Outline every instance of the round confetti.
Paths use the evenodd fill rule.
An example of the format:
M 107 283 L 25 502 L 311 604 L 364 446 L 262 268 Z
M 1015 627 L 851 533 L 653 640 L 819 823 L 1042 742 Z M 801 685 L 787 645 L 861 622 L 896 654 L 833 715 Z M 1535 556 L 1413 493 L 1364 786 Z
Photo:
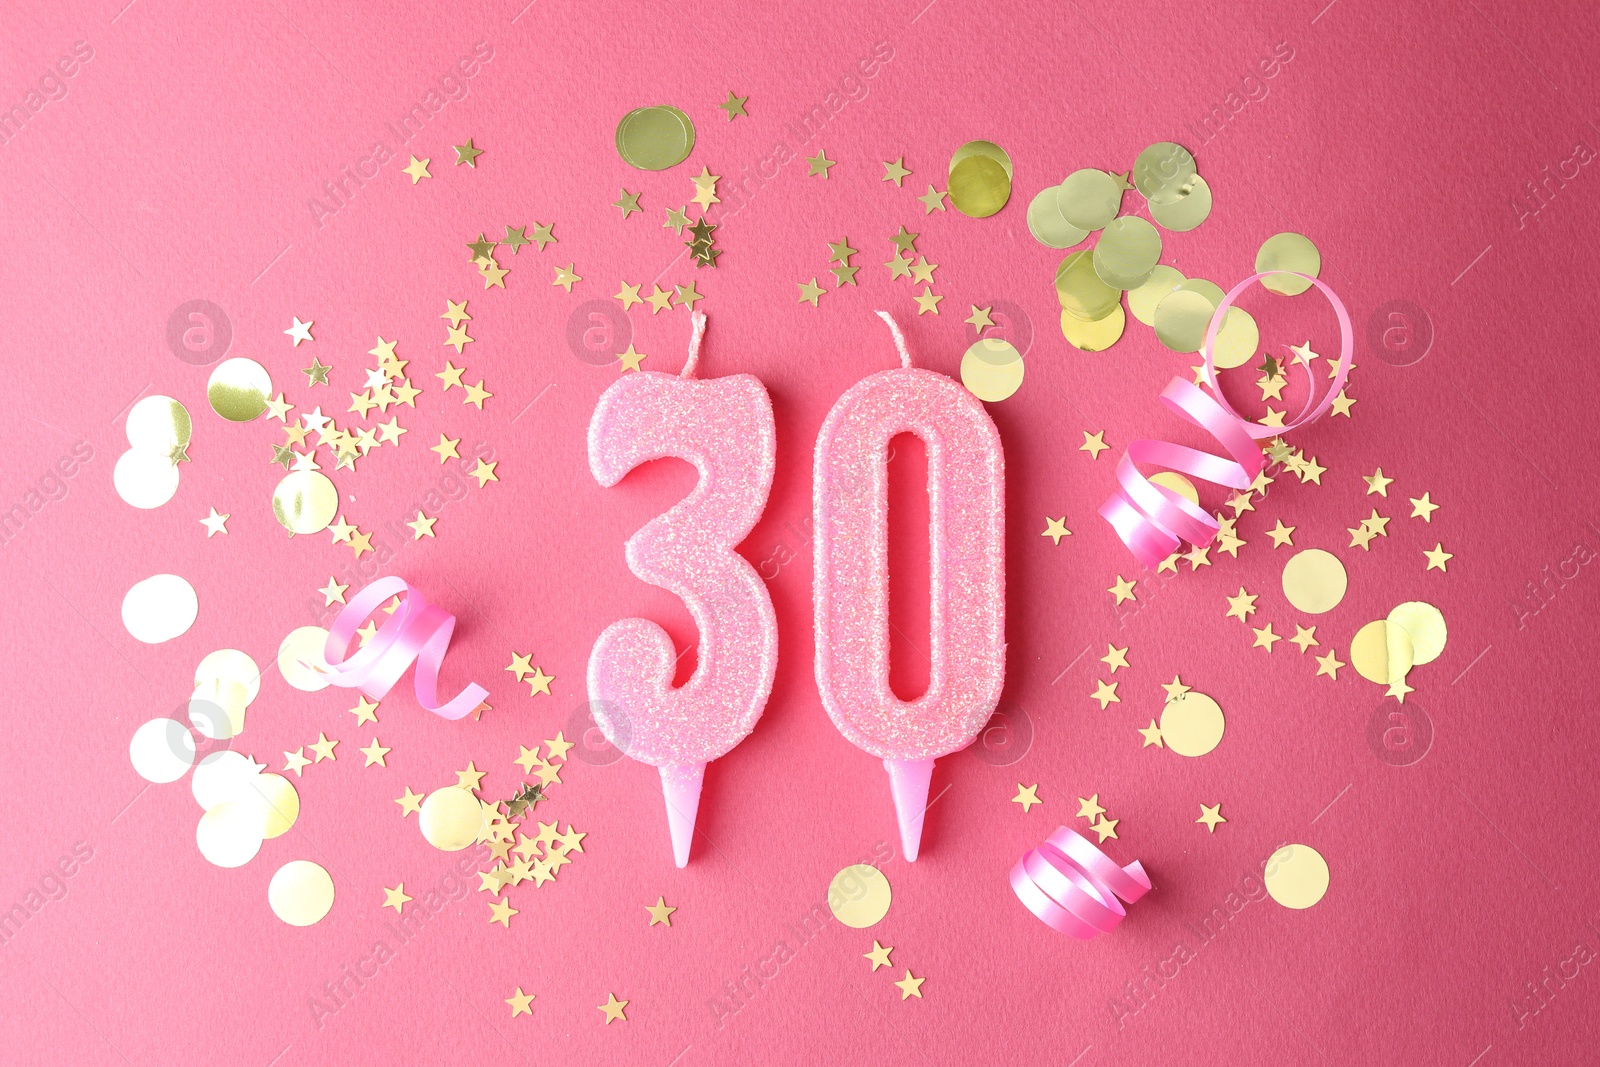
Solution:
M 1120 339 L 1125 329 L 1126 316 L 1119 303 L 1113 308 L 1111 313 L 1101 319 L 1089 322 L 1077 318 L 1065 310 L 1061 312 L 1060 321 L 1064 337 L 1077 349 L 1087 352 L 1095 352 L 1107 350 Z
M 279 670 L 287 682 L 296 689 L 309 692 L 319 691 L 329 686 L 328 670 L 324 655 L 328 633 L 325 629 L 313 626 L 305 626 L 292 631 L 281 643 L 277 660 Z
M 1447 639 L 1447 629 L 1444 618 L 1438 608 L 1425 602 L 1406 602 L 1399 605 L 1390 612 L 1386 620 L 1390 625 L 1397 625 L 1406 631 L 1411 640 L 1413 649 L 1413 665 L 1420 666 L 1434 661 L 1443 652 Z
M 1299 233 L 1283 232 L 1268 238 L 1259 249 L 1256 259 L 1256 272 L 1279 270 L 1293 271 L 1314 278 L 1319 276 L 1321 263 L 1319 250 L 1309 239 Z M 1261 284 L 1272 292 L 1288 296 L 1298 295 L 1310 288 L 1311 283 L 1301 278 L 1279 275 L 1262 279 Z
M 1322 549 L 1308 548 L 1297 552 L 1285 563 L 1282 575 L 1282 585 L 1285 597 L 1296 609 L 1309 614 L 1322 614 L 1338 606 L 1344 597 L 1348 586 L 1348 577 L 1344 566 L 1337 556 Z
M 263 838 L 270 839 L 279 836 L 292 827 L 297 819 L 300 808 L 298 793 L 291 782 L 281 775 L 274 773 L 256 775 L 253 785 L 262 807 L 263 821 Z
M 1199 497 L 1198 490 L 1190 480 L 1181 474 L 1171 471 L 1162 471 L 1148 477 L 1148 481 L 1152 484 L 1166 488 L 1180 495 L 1194 504 L 1199 505 Z
M 152 452 L 168 457 L 188 444 L 192 430 L 191 419 L 184 405 L 167 395 L 152 395 L 139 400 L 129 412 L 125 424 L 125 430 L 130 446 L 138 450 Z
M 1048 247 L 1059 249 L 1067 248 L 1084 240 L 1090 231 L 1073 226 L 1062 217 L 1058 205 L 1056 187 L 1052 186 L 1039 192 L 1030 203 L 1027 214 L 1027 223 L 1030 231 L 1037 240 Z
M 1055 284 L 1061 308 L 1082 321 L 1097 321 L 1109 315 L 1120 302 L 1121 291 L 1108 285 L 1095 273 L 1091 249 L 1084 249 L 1068 254 L 1059 265 L 1055 277 Z
M 1014 394 L 1020 386 L 1024 376 L 1024 364 L 1020 353 L 1010 342 L 997 338 L 981 338 L 970 346 L 962 358 L 960 373 L 963 384 L 973 395 L 984 401 L 993 402 L 1005 400 Z
M 261 364 L 250 358 L 236 357 L 224 361 L 213 370 L 208 383 L 207 396 L 213 410 L 224 419 L 234 422 L 249 422 L 266 411 L 268 398 L 273 390 L 269 374 Z
M 217 680 L 228 680 L 236 682 L 243 686 L 246 692 L 246 704 L 253 703 L 260 690 L 260 671 L 254 660 L 246 653 L 233 649 L 219 649 L 205 656 L 196 668 L 194 682 L 196 689 Z
M 1328 889 L 1330 877 L 1328 865 L 1320 853 L 1305 844 L 1289 844 L 1273 854 L 1264 871 L 1263 880 L 1268 893 L 1278 903 L 1286 908 L 1301 910 L 1312 907 L 1322 899 Z
M 177 490 L 180 476 L 177 467 L 166 454 L 138 449 L 130 449 L 120 456 L 113 469 L 113 482 L 118 495 L 129 505 L 146 510 L 160 507 L 170 500 Z
M 975 156 L 983 156 L 991 159 L 1001 166 L 1008 183 L 1013 179 L 1013 165 L 1008 153 L 995 143 L 984 140 L 974 140 L 964 144 L 953 153 L 949 166 L 949 174 L 953 175 L 959 164 Z
M 1121 216 L 1106 225 L 1093 251 L 1093 266 L 1098 276 L 1110 286 L 1123 290 L 1137 288 L 1147 280 L 1160 258 L 1162 243 L 1159 232 L 1147 220 L 1134 216 Z
M 250 804 L 234 801 L 225 801 L 206 810 L 197 824 L 196 842 L 203 857 L 214 865 L 225 868 L 236 868 L 245 865 L 258 854 L 262 843 L 262 823 L 258 812 Z
M 446 851 L 458 851 L 474 844 L 486 822 L 482 804 L 470 791 L 459 786 L 447 786 L 434 791 L 422 803 L 419 814 L 420 829 L 425 839 L 436 848 Z
M 1176 232 L 1185 232 L 1193 230 L 1206 220 L 1212 210 L 1213 202 L 1209 186 L 1202 177 L 1195 174 L 1190 192 L 1174 202 L 1165 204 L 1150 203 L 1150 212 L 1156 223 L 1168 230 Z
M 1127 292 L 1127 307 L 1136 320 L 1147 326 L 1153 326 L 1155 313 L 1161 300 L 1178 289 L 1187 280 L 1183 274 L 1170 266 L 1157 264 L 1144 284 Z
M 310 926 L 324 918 L 331 909 L 334 899 L 334 884 L 327 871 L 319 864 L 306 860 L 295 860 L 285 864 L 273 875 L 268 888 L 268 902 L 275 915 L 287 924 L 297 926 Z
M 1149 146 L 1138 154 L 1132 172 L 1134 187 L 1152 204 L 1171 205 L 1190 195 L 1198 175 L 1193 155 L 1181 146 L 1171 142 L 1158 142 Z
M 1206 279 L 1194 278 L 1187 279 L 1179 286 L 1180 290 L 1195 292 L 1205 297 L 1210 303 L 1214 312 L 1225 298 L 1226 293 L 1219 285 Z
M 192 795 L 203 810 L 208 810 L 222 803 L 242 801 L 254 792 L 253 781 L 259 773 L 257 766 L 247 757 L 237 751 L 226 750 L 207 754 L 195 768 L 191 780 Z
M 1199 757 L 1211 752 L 1223 737 L 1225 726 L 1223 713 L 1216 701 L 1207 695 L 1192 690 L 1170 699 L 1163 709 L 1159 725 L 1162 740 L 1167 748 L 1182 756 Z
M 1197 352 L 1204 341 L 1205 334 L 1216 306 L 1201 293 L 1181 288 L 1164 297 L 1157 306 L 1153 320 L 1157 337 L 1163 345 L 1176 352 L 1185 353 Z
M 158 574 L 137 583 L 128 590 L 122 602 L 122 620 L 127 631 L 138 640 L 151 644 L 161 643 L 180 636 L 190 628 L 197 617 L 198 603 L 195 591 L 191 584 L 181 576 L 170 574 Z
M 656 171 L 673 167 L 687 158 L 695 143 L 695 130 L 692 122 L 686 114 L 677 108 L 668 106 L 653 106 L 636 109 L 626 114 L 618 124 L 615 136 L 617 150 L 624 161 L 637 169 Z
M 986 155 L 972 155 L 953 165 L 950 172 L 948 190 L 952 204 L 966 216 L 982 218 L 994 215 L 1008 202 L 1011 192 L 1011 180 L 1004 167 L 996 160 Z
M 1092 231 L 1102 228 L 1115 218 L 1120 207 L 1122 196 L 1122 186 L 1118 180 L 1103 170 L 1085 168 L 1074 172 L 1057 187 L 1058 209 L 1063 218 L 1073 226 Z
M 1414 650 L 1410 635 L 1403 627 L 1384 620 L 1376 620 L 1363 626 L 1353 637 L 1350 652 L 1350 661 L 1360 675 L 1376 684 L 1388 686 L 1403 680 L 1414 663 Z
M 1230 306 L 1225 313 L 1213 347 L 1213 366 L 1218 369 L 1228 369 L 1244 365 L 1252 360 L 1259 348 L 1259 329 L 1253 317 L 1242 308 Z
M 338 507 L 338 493 L 333 483 L 319 471 L 292 471 L 280 481 L 273 494 L 273 512 L 278 521 L 292 534 L 307 534 L 321 532 L 333 521 Z
M 859 864 L 844 868 L 833 877 L 828 890 L 828 903 L 834 917 L 845 925 L 855 929 L 867 929 L 883 919 L 891 905 L 891 890 L 888 880 L 878 868 L 867 864 Z
M 153 783 L 166 784 L 181 778 L 193 764 L 195 753 L 194 740 L 187 727 L 173 718 L 156 718 L 145 723 L 136 730 L 130 742 L 129 753 L 133 767 L 140 776 Z

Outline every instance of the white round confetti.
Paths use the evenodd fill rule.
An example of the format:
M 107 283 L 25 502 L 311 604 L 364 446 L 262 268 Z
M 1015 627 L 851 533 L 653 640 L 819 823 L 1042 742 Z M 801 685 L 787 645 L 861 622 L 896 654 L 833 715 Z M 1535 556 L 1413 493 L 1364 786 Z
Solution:
M 189 582 L 180 576 L 171 574 L 158 574 L 135 584 L 126 594 L 122 603 L 122 620 L 129 633 L 142 642 L 153 644 L 165 642 L 185 633 L 196 620 L 198 609 L 197 595 Z
M 130 742 L 130 759 L 137 773 L 148 781 L 158 784 L 170 783 L 182 777 L 193 763 L 195 752 L 193 737 L 183 724 L 171 718 L 156 718 L 145 723 L 136 730 Z
M 305 860 L 294 860 L 284 865 L 273 875 L 268 890 L 269 904 L 276 915 L 287 924 L 298 926 L 313 925 L 327 915 L 334 901 L 334 884 L 327 871 L 318 864 Z
M 238 735 L 243 730 L 247 703 L 247 691 L 241 683 L 219 678 L 196 689 L 188 703 L 188 714 L 191 724 L 204 736 L 211 739 L 227 739 Z
M 242 867 L 257 855 L 261 847 L 263 823 L 260 810 L 257 806 L 241 802 L 227 801 L 208 809 L 200 818 L 196 832 L 196 842 L 203 857 L 216 866 L 230 868 Z
M 125 423 L 125 432 L 130 445 L 137 450 L 153 452 L 169 457 L 172 452 L 189 442 L 191 435 L 191 422 L 186 407 L 170 396 L 152 395 L 141 399 L 129 410 Z
M 114 486 L 119 496 L 129 505 L 142 509 L 153 509 L 162 506 L 172 498 L 179 486 L 179 470 L 164 453 L 134 449 L 130 449 L 120 456 L 113 470 Z
M 253 783 L 259 772 L 254 764 L 240 752 L 228 750 L 207 754 L 195 768 L 191 781 L 192 794 L 201 807 L 207 810 L 225 802 L 240 802 L 257 793 Z
M 328 635 L 325 629 L 314 626 L 305 626 L 294 630 L 284 638 L 278 653 L 278 667 L 286 681 L 295 688 L 309 692 L 319 691 L 330 685 L 324 653 Z
M 246 704 L 253 703 L 260 690 L 260 670 L 251 656 L 237 649 L 219 649 L 205 656 L 196 668 L 194 679 L 197 690 L 203 683 L 213 679 L 229 679 L 242 684 L 246 690 Z

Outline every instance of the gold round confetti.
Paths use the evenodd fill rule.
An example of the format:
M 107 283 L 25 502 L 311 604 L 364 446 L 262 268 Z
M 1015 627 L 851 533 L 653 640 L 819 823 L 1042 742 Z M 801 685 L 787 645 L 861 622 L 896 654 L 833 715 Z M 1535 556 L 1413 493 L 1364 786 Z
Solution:
M 1153 326 L 1155 311 L 1161 300 L 1176 290 L 1187 280 L 1181 272 L 1170 266 L 1158 264 L 1144 283 L 1134 289 L 1128 290 L 1127 308 L 1138 321 L 1147 326 Z
M 197 824 L 196 841 L 200 852 L 207 861 L 219 867 L 234 868 L 243 866 L 257 855 L 262 843 L 262 826 L 259 814 L 247 802 L 225 801 L 206 810 Z
M 1219 306 L 1225 297 L 1225 291 L 1215 283 L 1205 279 L 1194 278 L 1186 280 L 1178 287 L 1183 290 L 1198 293 L 1206 298 L 1210 303 L 1214 312 L 1215 308 Z
M 268 398 L 272 391 L 272 382 L 266 369 L 255 360 L 243 357 L 235 357 L 224 361 L 213 370 L 208 383 L 207 396 L 213 410 L 224 419 L 234 422 L 248 422 L 258 417 L 266 411 Z
M 476 841 L 485 824 L 485 817 L 482 805 L 476 796 L 468 790 L 459 786 L 447 786 L 430 793 L 420 807 L 420 828 L 425 839 L 436 848 L 446 851 L 458 851 L 466 848 Z
M 194 682 L 196 689 L 219 680 L 227 680 L 237 682 L 245 688 L 247 705 L 255 700 L 260 688 L 260 671 L 254 660 L 246 653 L 233 649 L 219 649 L 206 655 L 196 667 Z
M 291 471 L 280 481 L 273 494 L 273 509 L 275 517 L 291 534 L 310 534 L 322 531 L 333 521 L 338 507 L 338 492 L 331 480 L 318 471 Z
M 1442 614 L 1437 607 L 1428 603 L 1415 601 L 1400 604 L 1390 612 L 1386 620 L 1390 625 L 1399 625 L 1410 637 L 1413 649 L 1413 665 L 1420 666 L 1434 661 L 1443 652 L 1447 639 L 1447 628 Z
M 1092 231 L 1102 228 L 1116 217 L 1122 201 L 1122 186 L 1112 175 L 1100 169 L 1086 168 L 1074 172 L 1057 187 L 1058 209 L 1067 222 L 1077 227 Z
M 1202 177 L 1197 174 L 1193 176 L 1191 189 L 1187 194 L 1170 203 L 1150 203 L 1150 212 L 1156 223 L 1169 231 L 1184 232 L 1193 230 L 1206 220 L 1212 210 L 1213 202 L 1209 186 Z
M 177 490 L 180 477 L 178 468 L 165 453 L 140 449 L 129 449 L 120 456 L 113 469 L 113 482 L 118 495 L 129 505 L 146 510 L 160 507 L 170 500 Z
M 242 802 L 252 798 L 254 794 L 253 781 L 260 772 L 256 764 L 241 753 L 230 749 L 207 754 L 195 768 L 191 778 L 191 791 L 195 800 L 204 811 L 225 802 Z
M 1013 165 L 1008 153 L 995 143 L 984 140 L 974 140 L 964 144 L 953 153 L 949 166 L 949 174 L 953 176 L 958 165 L 967 159 L 976 156 L 983 156 L 992 159 L 1002 167 L 1008 183 L 1013 179 Z
M 1211 752 L 1223 737 L 1225 726 L 1223 712 L 1214 699 L 1204 694 L 1192 690 L 1169 700 L 1163 709 L 1159 725 L 1161 737 L 1166 747 L 1180 755 L 1188 757 L 1199 757 Z
M 1197 352 L 1202 345 L 1215 305 L 1202 294 L 1189 289 L 1180 288 L 1164 297 L 1157 306 L 1152 322 L 1158 339 L 1171 350 L 1183 353 Z
M 1096 352 L 1108 349 L 1120 339 L 1125 329 L 1126 316 L 1119 303 L 1110 314 L 1098 320 L 1086 322 L 1063 310 L 1060 317 L 1063 335 L 1074 347 L 1086 352 Z
M 980 218 L 995 215 L 1007 202 L 1011 194 L 1011 179 L 999 162 L 986 155 L 971 155 L 953 166 L 950 173 L 948 187 L 951 203 L 966 216 Z
M 1377 684 L 1388 686 L 1404 679 L 1414 662 L 1414 651 L 1411 636 L 1402 626 L 1383 620 L 1377 620 L 1362 626 L 1351 641 L 1350 662 L 1361 676 Z
M 831 881 L 828 892 L 828 903 L 832 913 L 842 924 L 855 929 L 866 929 L 881 921 L 889 910 L 892 895 L 888 880 L 877 867 L 867 864 L 858 864 L 841 869 Z
M 677 108 L 668 106 L 650 106 L 628 112 L 619 123 L 615 135 L 617 150 L 624 161 L 637 169 L 655 171 L 667 169 L 680 163 L 687 158 L 695 143 L 695 130 L 692 122 L 686 114 Z
M 1276 270 L 1292 271 L 1314 278 L 1319 277 L 1321 261 L 1319 250 L 1309 239 L 1299 233 L 1284 232 L 1273 235 L 1262 244 L 1257 254 L 1255 268 L 1257 273 Z M 1262 279 L 1261 284 L 1272 292 L 1288 296 L 1301 294 L 1311 287 L 1311 283 L 1301 278 L 1283 275 L 1275 275 Z
M 1162 471 L 1148 477 L 1148 481 L 1155 485 L 1167 488 L 1185 498 L 1194 504 L 1199 505 L 1199 497 L 1198 490 L 1190 480 L 1181 474 L 1171 471 Z
M 1058 267 L 1054 281 L 1062 309 L 1083 321 L 1096 321 L 1108 316 L 1120 301 L 1121 291 L 1108 285 L 1095 273 L 1091 249 L 1083 249 L 1067 255 Z
M 1330 877 L 1327 861 L 1314 849 L 1304 844 L 1289 844 L 1274 853 L 1265 868 L 1263 878 L 1267 892 L 1279 904 L 1289 909 L 1300 910 L 1312 907 L 1322 899 L 1328 889 Z
M 1134 187 L 1152 204 L 1172 204 L 1189 195 L 1198 173 L 1192 154 L 1181 146 L 1171 142 L 1158 142 L 1149 146 L 1139 153 L 1132 171 Z
M 130 742 L 130 759 L 137 773 L 148 781 L 157 784 L 166 784 L 180 779 L 193 764 L 195 753 L 194 740 L 187 727 L 176 720 L 168 718 L 155 718 L 141 725 L 135 732 Z
M 330 684 L 327 665 L 324 656 L 328 634 L 325 629 L 314 626 L 305 626 L 296 629 L 285 637 L 278 652 L 277 663 L 281 674 L 292 687 L 307 692 L 319 691 Z
M 1338 557 L 1322 549 L 1308 548 L 1297 552 L 1285 563 L 1282 575 L 1282 585 L 1285 597 L 1297 610 L 1310 614 L 1322 614 L 1335 608 L 1344 598 L 1348 584 L 1346 569 Z
M 152 452 L 168 457 L 188 444 L 192 431 L 191 417 L 184 405 L 171 397 L 163 395 L 152 395 L 141 399 L 130 409 L 125 424 L 125 430 L 130 446 L 138 450 Z
M 1070 225 L 1061 215 L 1058 207 L 1056 187 L 1051 186 L 1037 194 L 1030 203 L 1027 214 L 1027 221 L 1030 232 L 1041 243 L 1049 247 L 1059 249 L 1067 248 L 1084 240 L 1089 231 Z
M 1021 354 L 1012 344 L 1000 338 L 982 338 L 972 344 L 963 356 L 960 368 L 962 382 L 969 391 L 981 400 L 992 402 L 1002 401 L 1013 395 L 1021 385 L 1024 375 L 1024 366 Z
M 191 627 L 197 617 L 198 603 L 195 591 L 190 583 L 179 575 L 158 574 L 137 583 L 128 590 L 122 602 L 122 620 L 128 632 L 142 642 L 152 644 L 162 643 L 182 635 Z
M 248 699 L 248 692 L 243 685 L 230 679 L 214 679 L 197 688 L 191 695 L 188 705 L 188 716 L 191 723 L 202 736 L 213 739 L 227 739 L 238 735 L 243 730 Z
M 268 888 L 269 905 L 276 916 L 289 925 L 308 926 L 315 924 L 328 914 L 334 901 L 334 884 L 327 871 L 317 863 L 305 860 L 295 860 L 285 864 L 273 875 Z
M 1230 306 L 1225 313 L 1213 347 L 1213 363 L 1216 369 L 1229 369 L 1249 363 L 1258 351 L 1260 342 L 1259 329 L 1253 317 L 1242 308 Z
M 293 826 L 297 819 L 300 808 L 298 793 L 291 782 L 281 775 L 274 773 L 265 773 L 256 776 L 253 785 L 262 807 L 264 839 L 271 839 L 281 835 Z
M 1160 258 L 1162 247 L 1161 235 L 1150 222 L 1135 216 L 1123 216 L 1114 219 L 1104 227 L 1100 239 L 1093 250 L 1092 261 L 1096 273 L 1106 284 L 1121 290 L 1136 288 L 1147 280 Z

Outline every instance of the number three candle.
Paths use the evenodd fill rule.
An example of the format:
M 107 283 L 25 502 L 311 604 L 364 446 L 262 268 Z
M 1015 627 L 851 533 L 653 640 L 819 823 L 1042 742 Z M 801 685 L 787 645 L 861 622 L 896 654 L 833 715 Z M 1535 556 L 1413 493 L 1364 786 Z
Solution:
M 887 313 L 879 312 L 893 333 L 903 366 L 868 376 L 843 394 L 828 415 L 816 443 L 814 478 L 816 679 L 825 709 L 847 740 L 884 761 L 889 777 L 906 860 L 917 859 L 934 758 L 965 748 L 988 720 L 999 698 L 1004 676 L 1004 460 L 999 434 L 980 401 L 946 375 L 913 367 L 899 328 Z M 927 690 L 917 700 L 901 701 L 890 689 L 887 536 L 887 464 L 890 439 L 906 431 L 923 440 L 928 456 L 930 611 L 930 668 Z
M 676 865 L 686 867 L 706 763 L 727 753 L 752 731 L 770 694 L 777 658 L 776 621 L 771 601 L 761 577 L 734 549 L 760 518 L 771 488 L 775 457 L 774 421 L 768 393 L 759 380 L 747 373 L 702 381 L 693 377 L 706 317 L 696 312 L 688 360 L 679 377 L 651 371 L 625 374 L 601 395 L 588 430 L 590 471 L 602 486 L 613 486 L 638 464 L 664 457 L 683 458 L 699 470 L 699 482 L 689 496 L 639 530 L 626 544 L 626 560 L 636 577 L 680 596 L 699 629 L 698 666 L 686 685 L 672 687 L 676 655 L 671 639 L 657 623 L 633 617 L 613 624 L 598 637 L 589 660 L 588 687 L 595 719 L 609 741 L 631 757 L 660 770 Z

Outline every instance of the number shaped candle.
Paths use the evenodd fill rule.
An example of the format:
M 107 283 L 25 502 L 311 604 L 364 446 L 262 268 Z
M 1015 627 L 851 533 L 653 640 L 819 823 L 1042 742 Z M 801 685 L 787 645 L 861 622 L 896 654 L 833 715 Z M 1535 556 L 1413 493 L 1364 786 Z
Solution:
M 823 704 L 839 731 L 854 744 L 884 761 L 890 780 L 904 854 L 910 862 L 917 858 L 934 758 L 963 748 L 976 737 L 998 702 L 1004 678 L 1004 459 L 998 432 L 980 401 L 948 376 L 913 367 L 899 328 L 887 313 L 878 312 L 892 330 L 903 366 L 868 376 L 843 394 L 828 415 L 816 443 L 814 475 L 814 551 L 815 673 Z M 888 520 L 887 464 L 889 441 L 900 432 L 913 432 L 927 446 L 930 564 L 930 670 L 926 692 L 911 702 L 897 698 L 889 687 Z
M 689 357 L 680 377 L 656 372 L 626 373 L 607 389 L 598 402 L 587 433 L 590 469 L 601 486 L 612 487 L 638 464 L 664 457 L 678 457 L 696 466 L 700 479 L 690 495 L 636 532 L 626 545 L 628 567 L 642 580 L 681 597 L 699 629 L 697 668 L 684 686 L 672 688 L 677 655 L 669 635 L 655 622 L 633 617 L 612 624 L 595 641 L 588 667 L 588 687 L 596 721 L 610 742 L 632 758 L 660 769 L 676 866 L 687 864 L 706 762 L 724 755 L 752 731 L 770 694 L 777 658 L 776 618 L 765 584 L 750 564 L 734 550 L 762 515 L 772 482 L 775 459 L 775 430 L 770 400 L 762 382 L 747 373 L 700 381 L 693 374 L 705 320 L 696 312 Z

